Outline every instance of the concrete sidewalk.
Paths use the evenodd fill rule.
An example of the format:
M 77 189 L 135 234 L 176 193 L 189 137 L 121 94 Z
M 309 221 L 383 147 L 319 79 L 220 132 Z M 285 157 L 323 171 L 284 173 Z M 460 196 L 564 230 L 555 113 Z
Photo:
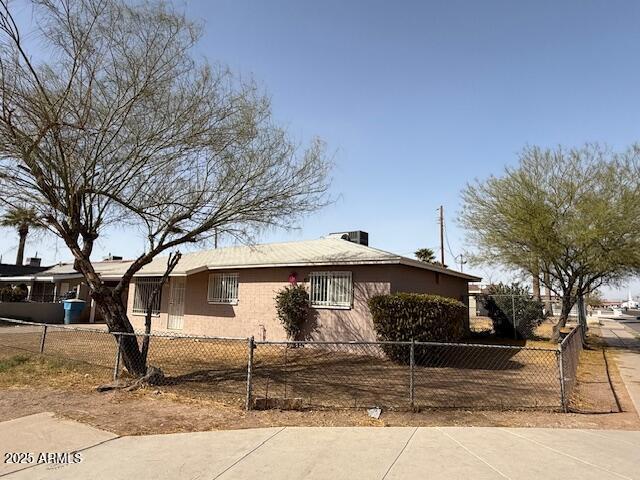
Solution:
M 79 450 L 97 445 L 103 442 L 116 438 L 117 436 L 77 422 L 55 418 L 52 413 L 42 413 L 0 423 L 0 451 L 2 455 L 3 462 L 0 466 L 0 476 L 29 467 L 29 464 L 21 463 L 8 463 L 4 453 L 9 452 L 13 453 L 26 452 L 58 452 Z
M 68 465 L 34 465 L 2 477 L 9 479 L 197 479 L 354 479 L 393 479 L 416 478 L 443 479 L 585 479 L 640 479 L 640 432 L 583 430 L 484 428 L 275 428 L 128 437 L 116 437 L 72 422 L 32 416 L 0 425 L 3 451 L 57 452 L 69 448 L 81 448 L 82 462 Z M 66 438 L 41 436 L 41 430 L 53 431 L 57 421 L 66 432 Z M 69 434 L 77 428 L 77 436 Z M 73 447 L 68 442 L 75 440 Z
M 640 340 L 635 332 L 627 327 L 625 327 L 624 320 L 602 319 L 599 326 L 601 336 L 608 345 L 614 347 L 611 352 L 614 356 L 619 369 L 620 375 L 625 385 L 637 412 L 640 414 Z

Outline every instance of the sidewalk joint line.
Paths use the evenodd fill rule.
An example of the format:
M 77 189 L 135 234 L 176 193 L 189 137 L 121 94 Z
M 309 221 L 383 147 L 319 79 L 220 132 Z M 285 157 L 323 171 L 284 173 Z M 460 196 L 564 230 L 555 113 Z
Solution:
M 445 431 L 439 427 L 435 428 L 456 443 L 462 448 L 470 454 L 479 460 L 501 476 L 510 480 L 512 480 L 511 478 L 499 470 L 482 457 L 471 450 L 459 441 Z
M 259 444 L 248 452 L 243 455 L 233 463 L 218 474 L 212 479 L 216 480 L 228 471 L 257 450 L 288 427 L 282 427 L 282 428 L 264 440 Z
M 600 434 L 601 433 L 596 433 L 596 431 L 589 429 L 582 429 L 578 430 L 578 431 L 586 433 L 601 438 L 606 439 L 610 441 L 619 442 L 625 443 L 635 447 L 637 447 L 637 443 L 629 441 L 625 439 L 620 439 L 616 437 L 612 437 Z M 621 430 L 619 431 L 623 431 L 625 430 Z
M 413 431 L 398 454 L 386 471 L 381 480 L 384 480 L 387 476 L 408 445 L 417 431 L 419 427 L 415 427 Z
M 633 480 L 632 478 L 607 469 L 598 465 L 585 460 L 579 458 L 572 455 L 548 446 L 543 443 L 538 441 L 518 434 L 509 430 L 503 429 L 499 429 L 512 435 L 526 440 L 532 443 L 534 443 L 544 448 L 577 461 L 595 468 L 623 479 L 629 480 Z

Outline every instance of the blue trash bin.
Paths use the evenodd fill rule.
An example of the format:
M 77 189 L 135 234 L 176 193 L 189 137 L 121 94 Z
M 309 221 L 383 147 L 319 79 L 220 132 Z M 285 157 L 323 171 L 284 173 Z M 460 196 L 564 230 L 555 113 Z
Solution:
M 85 306 L 86 301 L 78 299 L 63 300 L 64 309 L 65 313 L 64 318 L 64 324 L 71 324 L 80 323 L 80 316 Z

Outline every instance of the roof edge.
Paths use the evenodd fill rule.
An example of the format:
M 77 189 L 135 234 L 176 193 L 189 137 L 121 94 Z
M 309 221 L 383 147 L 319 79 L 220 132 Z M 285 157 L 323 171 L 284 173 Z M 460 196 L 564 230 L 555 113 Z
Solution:
M 465 279 L 470 281 L 477 282 L 483 278 L 411 259 L 404 257 L 398 256 L 394 258 L 376 260 L 344 261 L 316 262 L 297 262 L 275 263 L 252 264 L 230 265 L 207 265 L 188 270 L 184 272 L 176 272 L 171 274 L 172 277 L 193 275 L 199 273 L 207 271 L 228 270 L 244 270 L 254 268 L 283 268 L 325 266 L 334 266 L 383 265 L 403 265 L 432 271 Z M 139 271 L 133 277 L 145 277 L 162 276 L 165 272 L 147 272 Z

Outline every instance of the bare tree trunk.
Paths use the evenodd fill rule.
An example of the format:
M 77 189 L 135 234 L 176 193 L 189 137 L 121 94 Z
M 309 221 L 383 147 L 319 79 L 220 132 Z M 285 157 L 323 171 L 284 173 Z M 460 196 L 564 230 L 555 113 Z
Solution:
M 549 286 L 550 284 L 550 276 L 549 274 L 546 270 L 543 275 L 544 279 L 543 279 L 545 287 L 545 307 L 546 311 L 550 314 L 553 314 L 552 313 L 551 290 Z
M 91 292 L 97 306 L 106 322 L 110 332 L 134 333 L 133 329 L 127 317 L 126 307 L 119 296 L 112 295 L 107 286 L 99 292 Z M 122 359 L 125 367 L 130 374 L 140 377 L 145 375 L 146 371 L 145 363 L 135 335 L 123 335 L 121 338 L 121 349 Z
M 539 272 L 534 272 L 533 274 L 532 281 L 532 285 L 533 295 L 536 300 L 541 301 L 540 284 Z
M 18 228 L 19 238 L 19 243 L 17 251 L 16 260 L 16 265 L 23 265 L 25 245 L 29 230 L 28 226 L 22 225 Z
M 561 314 L 558 323 L 554 326 L 553 331 L 552 339 L 557 341 L 559 337 L 560 331 L 566 324 L 570 313 L 575 303 L 576 299 L 570 295 L 563 295 L 562 299 L 561 308 Z
M 174 254 L 170 254 L 167 263 L 166 269 L 158 285 L 153 290 L 150 297 L 147 302 L 145 317 L 145 335 L 142 342 L 141 353 L 145 368 L 145 373 L 146 375 L 148 353 L 150 342 L 150 337 L 153 309 L 153 305 L 156 299 L 162 290 L 170 275 L 177 265 L 181 257 L 181 253 L 178 251 Z

